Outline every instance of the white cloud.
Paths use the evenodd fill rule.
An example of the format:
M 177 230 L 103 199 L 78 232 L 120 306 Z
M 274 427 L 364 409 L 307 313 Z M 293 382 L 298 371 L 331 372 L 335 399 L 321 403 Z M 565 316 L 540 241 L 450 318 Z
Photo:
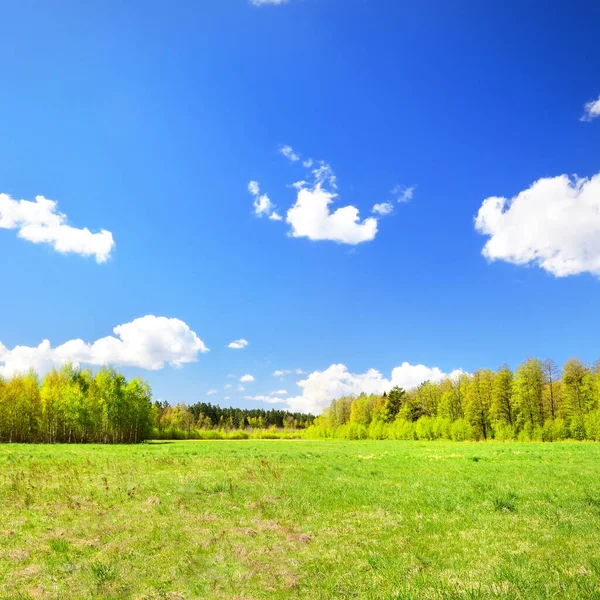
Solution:
M 245 387 L 241 384 L 238 384 L 237 389 L 237 391 L 245 391 Z
M 273 391 L 272 394 L 273 395 L 277 396 L 282 395 L 286 395 L 288 394 L 287 390 L 280 389 L 280 390 Z
M 284 4 L 288 2 L 288 0 L 250 0 L 251 4 L 256 6 L 275 5 L 279 5 Z
M 240 382 L 243 383 L 254 382 L 255 380 L 255 379 L 252 375 L 248 374 L 244 374 L 240 379 Z
M 337 190 L 337 178 L 330 164 L 324 161 L 315 161 L 310 158 L 303 161 L 302 165 L 308 170 L 306 179 L 300 180 L 289 185 L 296 190 L 296 198 L 294 203 L 286 212 L 286 223 L 290 225 L 289 236 L 299 238 L 303 237 L 316 241 L 332 241 L 344 244 L 354 245 L 373 240 L 378 233 L 378 218 L 392 212 L 392 204 L 388 202 L 375 204 L 372 211 L 376 215 L 361 219 L 359 209 L 351 205 L 341 207 L 336 209 L 333 205 L 338 197 Z M 254 197 L 255 213 L 261 216 L 269 213 L 269 219 L 276 221 L 282 220 L 282 215 L 275 211 L 275 207 L 266 195 L 260 195 L 260 189 L 257 181 L 252 181 L 249 186 L 249 191 Z M 398 202 L 405 202 L 412 198 L 415 186 L 407 188 L 396 186 L 393 191 Z M 294 162 L 301 159 L 290 146 L 282 146 L 280 152 Z
M 344 364 L 334 364 L 324 371 L 316 371 L 310 374 L 305 380 L 299 381 L 298 385 L 302 388 L 302 395 L 284 400 L 291 410 L 319 414 L 333 399 L 352 394 L 357 395 L 363 392 L 367 394 L 381 394 L 397 385 L 407 390 L 411 389 L 428 380 L 439 381 L 448 376 L 453 377 L 457 376 L 461 371 L 457 370 L 448 375 L 444 374 L 438 367 L 430 368 L 424 365 L 412 365 L 406 362 L 393 369 L 390 379 L 384 378 L 380 372 L 374 369 L 369 369 L 366 373 L 360 374 L 350 373 Z
M 333 189 L 337 189 L 337 178 L 333 171 L 332 167 L 324 161 L 319 161 L 319 166 L 312 170 L 312 174 L 314 178 L 316 184 L 325 185 L 329 185 Z
M 273 205 L 269 198 L 267 194 L 263 194 L 256 197 L 253 205 L 255 210 L 255 214 L 262 216 L 269 213 L 273 209 Z
M 303 188 L 299 190 L 296 202 L 288 211 L 286 221 L 292 226 L 291 237 L 306 237 L 312 240 L 327 240 L 354 245 L 374 239 L 377 233 L 377 219 L 370 217 L 361 222 L 358 209 L 353 206 L 346 206 L 331 212 L 330 207 L 337 195 L 323 188 L 320 182 L 312 188 Z
M 281 220 L 281 217 L 274 211 L 275 207 L 267 194 L 260 194 L 260 186 L 258 182 L 253 180 L 248 183 L 248 191 L 254 198 L 253 206 L 255 214 L 259 216 L 269 215 L 270 220 Z
M 68 362 L 93 365 L 111 365 L 119 367 L 137 367 L 150 370 L 160 370 L 168 363 L 176 367 L 196 361 L 199 353 L 210 351 L 187 324 L 178 319 L 148 315 L 112 329 L 115 335 L 102 338 L 90 344 L 80 339 L 71 340 L 53 349 L 47 339 L 37 347 L 17 346 L 11 351 L 0 343 L 0 375 L 7 376 L 32 369 L 41 374 Z
M 396 185 L 393 189 L 391 193 L 395 196 L 398 203 L 403 203 L 408 202 L 413 199 L 416 186 L 404 187 L 406 186 Z
M 229 401 L 230 399 L 230 397 L 229 396 L 225 396 L 224 399 L 225 401 Z
M 212 389 L 207 392 L 207 396 L 209 396 L 217 394 L 217 390 L 213 389 Z
M 584 107 L 584 114 L 581 118 L 582 121 L 590 121 L 596 118 L 600 117 L 600 96 L 597 100 L 588 102 Z
M 279 152 L 291 162 L 296 162 L 300 160 L 300 156 L 294 152 L 292 147 L 288 145 L 284 145 L 279 147 Z
M 248 341 L 244 339 L 237 339 L 239 340 L 235 340 L 230 343 L 229 342 L 228 348 L 235 349 L 242 349 L 248 346 Z
M 276 370 L 273 372 L 273 376 L 276 377 L 282 377 L 293 373 L 298 374 L 298 375 L 303 374 L 303 370 L 299 368 L 296 369 Z
M 388 202 L 383 203 L 379 203 L 374 205 L 371 211 L 382 216 L 389 215 L 393 210 L 393 205 Z
M 281 399 L 276 397 L 259 395 L 257 396 L 244 396 L 244 399 L 249 400 L 258 401 L 275 404 L 278 403 L 282 403 L 285 401 Z
M 232 387 L 232 384 L 225 384 L 224 387 L 224 389 L 228 389 Z
M 33 243 L 45 243 L 50 245 L 57 251 L 61 253 L 74 253 L 86 256 L 94 256 L 99 264 L 107 261 L 114 246 L 112 233 L 103 229 L 97 233 L 93 233 L 87 228 L 79 229 L 68 225 L 67 216 L 57 211 L 57 203 L 42 196 L 37 196 L 35 202 L 24 200 L 14 200 L 6 194 L 0 194 L 0 229 L 18 229 L 18 237 Z
M 481 253 L 491 261 L 500 260 L 519 265 L 535 264 L 554 275 L 560 277 L 587 272 L 600 275 L 600 172 L 591 178 L 570 178 L 566 175 L 538 180 L 531 187 L 509 200 L 503 197 L 490 197 L 483 201 L 475 221 L 475 228 L 480 234 L 490 236 Z

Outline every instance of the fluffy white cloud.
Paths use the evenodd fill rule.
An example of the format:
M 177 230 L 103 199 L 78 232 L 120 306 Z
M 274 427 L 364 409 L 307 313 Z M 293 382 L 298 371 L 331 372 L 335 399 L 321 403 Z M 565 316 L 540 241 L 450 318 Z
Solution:
M 245 387 L 241 384 L 238 384 L 237 389 L 237 391 L 245 391 Z
M 600 117 L 600 96 L 597 100 L 588 102 L 584 107 L 584 114 L 581 119 L 583 121 L 590 121 L 596 118 Z
M 250 0 L 251 4 L 256 6 L 273 5 L 279 5 L 284 4 L 288 2 L 288 0 Z
M 282 395 L 286 395 L 288 394 L 287 390 L 282 389 L 271 392 L 273 393 L 270 394 L 276 396 Z
M 296 202 L 288 211 L 286 220 L 291 226 L 291 236 L 296 237 L 306 237 L 312 240 L 328 240 L 353 245 L 373 240 L 377 233 L 377 219 L 370 217 L 361 222 L 358 209 L 353 206 L 346 206 L 331 212 L 330 206 L 338 195 L 323 188 L 320 182 L 310 189 L 306 187 L 299 190 Z
M 394 208 L 390 202 L 375 204 L 372 211 L 375 215 L 361 220 L 358 207 L 350 205 L 335 209 L 333 205 L 337 198 L 337 178 L 331 166 L 326 161 L 317 161 L 309 158 L 301 162 L 302 166 L 308 169 L 306 179 L 297 181 L 289 186 L 296 190 L 296 201 L 287 211 L 285 220 L 290 226 L 289 237 L 304 237 L 317 241 L 326 240 L 345 244 L 354 245 L 373 240 L 378 233 L 378 218 L 390 214 Z M 260 216 L 269 215 L 269 220 L 282 221 L 282 215 L 275 211 L 275 207 L 266 194 L 261 195 L 258 182 L 251 181 L 248 188 L 254 199 L 255 213 Z M 393 191 L 398 202 L 406 202 L 412 198 L 415 186 L 408 188 L 397 186 Z M 300 161 L 300 155 L 295 152 L 291 146 L 283 146 L 278 150 L 292 162 Z
M 283 400 L 277 397 L 259 395 L 257 396 L 244 396 L 244 399 L 269 403 L 275 404 L 284 402 Z
M 457 370 L 448 375 L 444 373 L 437 367 L 431 368 L 424 365 L 413 365 L 406 362 L 393 369 L 390 379 L 384 378 L 380 372 L 374 369 L 369 369 L 366 373 L 360 374 L 350 373 L 344 364 L 334 364 L 324 371 L 316 371 L 310 374 L 305 380 L 299 381 L 298 385 L 302 388 L 302 395 L 284 400 L 290 409 L 294 411 L 318 414 L 334 399 L 351 394 L 357 395 L 363 392 L 367 394 L 381 394 L 397 385 L 405 389 L 412 389 L 426 381 L 439 381 L 447 377 L 456 377 L 463 371 Z
M 34 202 L 25 200 L 14 200 L 6 194 L 0 194 L 0 229 L 18 229 L 18 237 L 34 243 L 45 243 L 50 245 L 57 251 L 61 253 L 74 253 L 86 256 L 94 256 L 98 264 L 107 261 L 114 246 L 114 240 L 111 232 L 104 230 L 94 234 L 87 228 L 80 229 L 69 226 L 66 215 L 57 211 L 57 203 L 42 196 L 37 196 Z
M 519 265 L 534 264 L 559 277 L 586 272 L 600 275 L 600 173 L 590 178 L 570 178 L 566 175 L 538 180 L 528 189 L 509 200 L 503 197 L 491 197 L 484 200 L 475 220 L 475 227 L 478 232 L 489 237 L 481 253 L 491 261 L 500 260 Z
M 254 382 L 255 380 L 255 379 L 252 375 L 248 374 L 244 374 L 240 379 L 240 382 L 243 383 Z
M 209 352 L 205 344 L 187 324 L 178 319 L 148 315 L 113 329 L 115 336 L 107 336 L 89 344 L 80 339 L 71 340 L 55 348 L 46 339 L 37 347 L 16 346 L 12 351 L 0 344 L 0 375 L 7 376 L 32 369 L 41 374 L 68 362 L 93 365 L 112 365 L 122 367 L 138 367 L 150 370 L 161 370 L 167 363 L 177 366 L 196 361 L 199 353 Z
M 372 212 L 383 216 L 391 214 L 393 210 L 393 205 L 390 202 L 380 203 L 373 205 Z
M 229 343 L 228 347 L 232 349 L 242 349 L 248 346 L 248 341 L 244 339 L 237 339 L 239 340 L 235 340 L 230 343 Z
M 212 389 L 207 392 L 207 396 L 211 396 L 217 394 L 217 390 L 213 389 Z
M 300 156 L 294 152 L 292 147 L 288 145 L 284 145 L 279 147 L 279 152 L 291 162 L 296 162 L 300 160 Z

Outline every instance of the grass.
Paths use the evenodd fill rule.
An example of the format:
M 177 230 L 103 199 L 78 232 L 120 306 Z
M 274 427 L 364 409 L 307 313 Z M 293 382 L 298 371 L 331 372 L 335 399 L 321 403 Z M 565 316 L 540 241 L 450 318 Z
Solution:
M 152 443 L 136 446 L 0 446 L 0 599 L 130 598 L 134 599 L 287 598 L 318 599 L 343 598 L 390 599 L 423 598 L 600 598 L 600 443 L 498 443 L 476 444 L 443 442 L 247 441 Z

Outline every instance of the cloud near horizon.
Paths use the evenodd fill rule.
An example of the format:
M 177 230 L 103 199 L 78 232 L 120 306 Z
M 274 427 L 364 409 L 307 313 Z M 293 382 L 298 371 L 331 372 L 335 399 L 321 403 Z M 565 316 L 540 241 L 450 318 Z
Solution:
M 244 396 L 244 400 L 249 400 L 269 403 L 274 404 L 278 404 L 284 402 L 281 398 L 276 397 L 272 396 L 256 395 L 258 396 Z
M 70 253 L 95 257 L 97 263 L 103 263 L 107 261 L 115 245 L 111 231 L 102 229 L 97 233 L 93 233 L 87 228 L 80 229 L 70 226 L 66 215 L 57 211 L 57 203 L 42 196 L 36 196 L 35 201 L 19 200 L 13 200 L 8 194 L 0 193 L 0 229 L 18 230 L 17 237 L 36 244 L 45 243 L 53 247 L 57 252 L 65 254 Z
M 87 343 L 80 339 L 75 339 L 53 348 L 48 340 L 42 341 L 37 347 L 17 346 L 9 351 L 0 341 L 0 376 L 8 377 L 17 373 L 25 373 L 32 369 L 41 375 L 66 363 L 83 364 L 95 366 L 111 365 L 118 367 L 137 367 L 148 370 L 160 370 L 167 364 L 178 367 L 188 363 L 196 362 L 199 354 L 210 351 L 205 344 L 186 323 L 178 319 L 147 315 L 125 324 L 117 326 L 113 329 L 115 335 L 102 338 L 92 343 Z
M 536 265 L 557 277 L 588 273 L 600 276 L 600 172 L 590 178 L 581 178 L 564 175 L 539 179 L 528 188 L 509 200 L 504 197 L 491 197 L 484 200 L 475 219 L 475 228 L 478 233 L 489 237 L 482 251 L 483 255 L 490 261 L 502 260 L 517 265 Z
M 464 372 L 460 369 L 455 370 L 448 374 L 444 373 L 437 367 L 431 368 L 421 364 L 413 365 L 405 362 L 392 370 L 390 379 L 385 378 L 377 369 L 371 369 L 361 374 L 350 373 L 344 364 L 334 364 L 324 371 L 316 371 L 297 383 L 302 390 L 302 395 L 282 400 L 292 411 L 297 412 L 311 413 L 317 415 L 330 404 L 333 399 L 352 394 L 357 395 L 363 392 L 367 394 L 381 394 L 395 386 L 399 386 L 407 390 L 413 389 L 425 381 L 433 381 L 438 382 L 448 377 L 454 378 Z

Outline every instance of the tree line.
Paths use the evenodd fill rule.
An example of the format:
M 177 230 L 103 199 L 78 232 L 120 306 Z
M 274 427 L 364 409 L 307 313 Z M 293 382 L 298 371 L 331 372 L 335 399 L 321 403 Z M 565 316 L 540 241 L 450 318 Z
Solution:
M 187 438 L 204 437 L 199 432 L 210 430 L 226 430 L 265 429 L 276 430 L 280 429 L 297 430 L 303 430 L 312 424 L 315 418 L 313 415 L 301 413 L 291 413 L 287 411 L 274 409 L 269 410 L 259 409 L 225 408 L 209 403 L 200 402 L 188 406 L 184 404 L 173 406 L 166 402 L 155 402 L 157 436 L 161 439 L 187 437 Z
M 272 437 L 280 430 L 294 431 L 306 428 L 314 421 L 314 416 L 278 410 L 224 408 L 208 403 L 172 406 L 165 402 L 152 401 L 152 392 L 148 383 L 138 378 L 127 380 L 124 375 L 110 368 L 103 368 L 94 373 L 88 369 L 80 369 L 67 364 L 59 370 L 53 370 L 40 379 L 34 372 L 15 375 L 8 379 L 0 378 L 0 442 L 27 443 L 134 443 L 153 438 L 170 439 L 212 437 L 247 437 L 246 429 L 256 432 L 264 431 L 261 437 Z M 232 436 L 231 430 L 239 431 L 238 436 Z
M 554 441 L 566 439 L 600 441 L 600 362 L 590 366 L 577 359 L 568 360 L 561 370 L 551 359 L 544 360 L 527 359 L 513 372 L 506 364 L 495 371 L 485 369 L 436 382 L 427 381 L 411 391 L 396 387 L 381 395 L 346 396 L 333 401 L 319 417 L 280 410 L 225 408 L 202 402 L 186 406 L 153 401 L 150 386 L 139 378 L 129 380 L 111 368 L 102 368 L 95 373 L 68 365 L 50 372 L 40 379 L 34 372 L 0 380 L 0 442 L 87 443 L 134 443 L 149 439 L 287 437 L 367 439 L 529 440 Z
M 600 361 L 593 365 L 588 365 L 576 358 L 568 360 L 561 370 L 552 359 L 542 360 L 531 358 L 522 363 L 514 372 L 505 364 L 496 371 L 481 369 L 472 374 L 463 374 L 454 378 L 447 378 L 438 383 L 427 381 L 411 391 L 396 387 L 380 396 L 363 394 L 336 399 L 316 420 L 306 433 L 312 437 L 337 437 L 349 439 L 375 439 L 522 440 L 556 441 L 565 439 L 584 440 L 600 440 Z
M 0 378 L 0 442 L 79 443 L 136 443 L 151 436 L 153 425 L 153 412 L 150 385 L 137 378 L 127 381 L 123 375 L 109 368 L 102 368 L 95 375 L 89 370 L 80 370 L 67 365 L 59 370 L 52 370 L 41 379 L 33 372 L 23 375 L 16 375 L 7 380 Z

